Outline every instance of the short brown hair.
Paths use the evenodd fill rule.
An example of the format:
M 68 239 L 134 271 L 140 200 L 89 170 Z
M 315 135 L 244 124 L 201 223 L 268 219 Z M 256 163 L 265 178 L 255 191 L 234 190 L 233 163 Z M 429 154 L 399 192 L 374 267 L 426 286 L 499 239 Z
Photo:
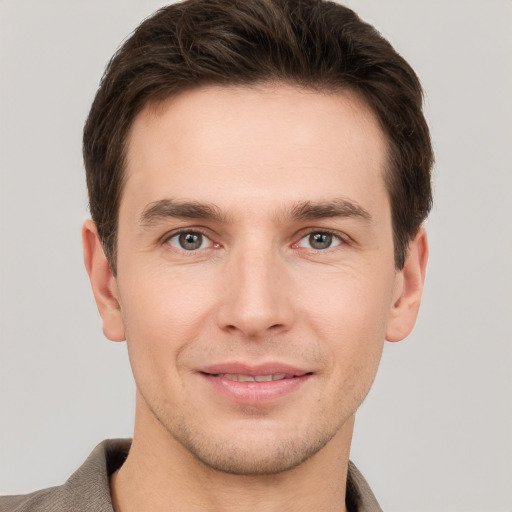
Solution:
M 115 275 L 118 213 L 122 189 L 125 148 L 128 133 L 135 116 L 146 105 L 186 90 L 206 85 L 247 85 L 269 82 L 284 82 L 319 91 L 334 92 L 348 88 L 360 94 L 376 114 L 389 139 L 389 163 L 385 177 L 391 204 L 396 268 L 403 268 L 409 241 L 414 237 L 431 208 L 432 198 L 430 173 L 433 162 L 433 154 L 428 127 L 422 112 L 422 87 L 412 68 L 372 26 L 364 22 L 350 9 L 330 1 L 314 0 L 187 0 L 160 9 L 141 24 L 112 58 L 106 69 L 84 128 L 83 149 L 92 218 L 95 222 L 108 260 Z

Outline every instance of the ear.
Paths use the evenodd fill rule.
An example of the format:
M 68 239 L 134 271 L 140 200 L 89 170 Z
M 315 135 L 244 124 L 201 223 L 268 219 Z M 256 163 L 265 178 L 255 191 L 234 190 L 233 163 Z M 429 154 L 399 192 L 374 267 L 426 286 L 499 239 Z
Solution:
M 421 228 L 416 236 L 409 244 L 404 267 L 397 273 L 393 307 L 390 313 L 386 334 L 386 340 L 394 342 L 400 341 L 409 335 L 415 324 L 420 305 L 424 283 L 426 267 L 428 258 L 428 243 L 425 228 Z
M 85 266 L 90 280 L 93 292 L 99 312 L 102 318 L 104 335 L 112 341 L 125 341 L 125 335 L 116 280 L 112 273 L 110 266 L 105 256 L 95 223 L 90 219 L 85 221 L 82 227 L 82 237 Z

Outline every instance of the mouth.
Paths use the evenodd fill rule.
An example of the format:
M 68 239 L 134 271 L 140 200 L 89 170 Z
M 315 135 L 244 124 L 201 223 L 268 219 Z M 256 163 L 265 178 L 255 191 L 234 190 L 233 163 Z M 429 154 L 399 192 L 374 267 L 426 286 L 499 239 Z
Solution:
M 283 364 L 268 364 L 257 366 L 252 366 L 236 363 L 234 364 L 223 364 L 201 369 L 199 373 L 209 385 L 212 391 L 238 404 L 255 405 L 262 405 L 269 404 L 283 397 L 293 394 L 302 388 L 313 376 L 313 372 Z
M 302 377 L 302 376 L 311 374 L 311 372 L 304 373 L 299 375 L 287 374 L 283 373 L 263 375 L 248 375 L 231 373 L 215 374 L 210 374 L 205 372 L 201 372 L 212 377 L 224 378 L 232 381 L 241 382 L 268 382 L 281 380 L 286 379 L 290 379 Z

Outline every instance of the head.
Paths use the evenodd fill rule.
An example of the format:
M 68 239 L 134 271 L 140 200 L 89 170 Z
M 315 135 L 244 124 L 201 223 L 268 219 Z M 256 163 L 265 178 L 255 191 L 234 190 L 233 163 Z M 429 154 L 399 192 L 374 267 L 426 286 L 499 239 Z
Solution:
M 385 338 L 397 342 L 411 331 L 419 306 L 427 253 L 422 223 L 431 204 L 429 172 L 432 156 L 427 127 L 421 111 L 421 88 L 413 71 L 382 37 L 347 8 L 329 2 L 275 0 L 271 1 L 191 0 L 164 8 L 143 23 L 110 62 L 85 127 L 84 150 L 93 221 L 84 227 L 85 258 L 107 338 L 126 341 L 138 392 L 135 438 L 156 436 L 186 459 L 191 455 L 209 467 L 237 474 L 278 473 L 302 464 L 334 442 L 333 458 L 350 444 L 352 416 L 373 383 Z
M 106 254 L 115 275 L 116 269 L 118 211 L 123 189 L 127 138 L 134 119 L 143 108 L 185 91 L 209 85 L 229 85 L 250 86 L 260 84 L 284 83 L 315 91 L 332 92 L 350 90 L 364 100 L 377 117 L 387 137 L 388 155 L 385 178 L 391 206 L 396 269 L 403 267 L 409 241 L 414 237 L 431 208 L 432 198 L 430 175 L 433 157 L 428 128 L 422 112 L 422 90 L 419 80 L 410 66 L 374 28 L 360 19 L 352 10 L 333 2 L 311 1 L 265 0 L 257 2 L 234 2 L 223 0 L 189 0 L 163 8 L 142 23 L 110 61 L 91 109 L 84 131 L 83 149 L 92 218 L 95 222 Z

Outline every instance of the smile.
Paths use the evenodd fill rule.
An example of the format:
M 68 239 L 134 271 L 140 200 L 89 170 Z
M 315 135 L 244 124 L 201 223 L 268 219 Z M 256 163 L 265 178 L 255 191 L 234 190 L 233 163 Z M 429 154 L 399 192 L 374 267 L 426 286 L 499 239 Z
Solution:
M 258 365 L 254 366 L 237 363 L 228 363 L 202 368 L 199 372 L 210 390 L 216 395 L 233 403 L 257 406 L 264 406 L 298 392 L 312 377 L 313 373 L 306 370 L 279 363 Z
M 280 380 L 288 378 L 293 378 L 294 375 L 281 374 L 259 375 L 253 376 L 249 375 L 233 374 L 229 374 L 218 374 L 213 376 L 229 379 L 227 380 L 242 382 L 266 382 Z

